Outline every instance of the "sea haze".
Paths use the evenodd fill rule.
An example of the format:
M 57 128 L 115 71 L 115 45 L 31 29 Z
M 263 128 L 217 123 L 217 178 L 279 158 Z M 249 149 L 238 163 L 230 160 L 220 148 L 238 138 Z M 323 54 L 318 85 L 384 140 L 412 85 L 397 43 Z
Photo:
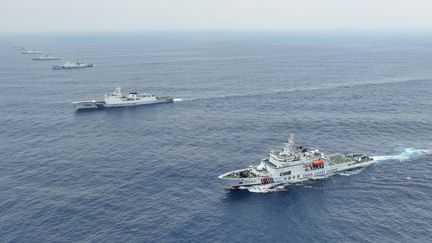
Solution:
M 351 33 L 201 32 L 132 34 L 21 35 L 0 37 L 0 152 L 0 241 L 31 242 L 127 241 L 140 242 L 237 242 L 258 241 L 313 242 L 322 241 L 345 242 L 432 242 L 432 188 L 431 184 L 432 160 L 432 33 Z M 230 192 L 223 189 L 227 184 L 216 177 L 222 173 L 258 163 L 270 150 L 279 148 L 290 133 L 294 133 L 299 144 L 318 147 L 326 153 L 365 152 L 380 159 L 378 163 L 356 174 L 346 174 L 264 193 L 245 190 Z M 181 102 L 143 107 L 75 112 L 70 102 L 98 98 L 120 85 L 126 91 L 143 91 L 183 98 Z M 41 49 L 64 59 L 55 61 L 31 61 L 32 55 L 22 55 L 11 46 L 22 46 L 32 49 Z M 75 59 L 96 65 L 92 68 L 77 70 L 52 70 L 51 66 Z

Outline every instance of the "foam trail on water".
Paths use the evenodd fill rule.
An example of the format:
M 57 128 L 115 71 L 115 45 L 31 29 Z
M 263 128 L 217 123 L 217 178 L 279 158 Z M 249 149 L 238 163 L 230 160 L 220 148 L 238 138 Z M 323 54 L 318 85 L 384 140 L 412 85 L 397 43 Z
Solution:
M 290 183 L 285 183 L 274 185 L 269 184 L 263 185 L 258 185 L 247 187 L 240 187 L 240 189 L 245 189 L 249 191 L 249 192 L 258 193 L 268 193 L 284 191 L 291 187 L 296 186 L 301 186 L 309 188 L 313 187 L 309 184 L 312 181 L 305 181 L 303 182 L 299 182 L 294 184 Z M 323 179 L 325 178 L 321 178 L 319 179 Z
M 173 101 L 176 102 L 180 102 L 185 100 L 182 98 L 174 98 Z
M 362 169 L 358 169 L 349 171 L 343 171 L 337 174 L 344 176 L 349 176 L 358 174 L 364 170 L 364 168 L 360 168 Z
M 325 84 L 317 86 L 308 86 L 285 89 L 272 89 L 265 91 L 252 91 L 244 93 L 223 94 L 217 95 L 206 96 L 198 97 L 188 97 L 185 99 L 186 101 L 199 100 L 207 100 L 218 99 L 235 98 L 248 97 L 266 95 L 271 95 L 281 93 L 287 93 L 301 91 L 326 90 L 334 89 L 337 88 L 354 87 L 368 85 L 386 84 L 399 83 L 403 83 L 413 81 L 412 79 L 388 79 L 384 80 L 376 80 L 365 82 L 360 82 L 348 84 Z M 415 79 L 417 80 L 426 81 L 430 80 L 427 78 L 422 79 Z
M 396 160 L 403 161 L 418 158 L 418 157 L 424 155 L 429 154 L 432 152 L 430 150 L 422 149 L 411 148 L 407 148 L 399 154 L 395 155 L 376 156 L 372 156 L 373 159 L 377 161 Z
M 286 189 L 286 186 L 288 186 L 288 184 L 282 184 L 278 185 L 258 185 L 245 188 L 246 189 L 250 192 L 259 193 L 265 193 L 282 191 Z

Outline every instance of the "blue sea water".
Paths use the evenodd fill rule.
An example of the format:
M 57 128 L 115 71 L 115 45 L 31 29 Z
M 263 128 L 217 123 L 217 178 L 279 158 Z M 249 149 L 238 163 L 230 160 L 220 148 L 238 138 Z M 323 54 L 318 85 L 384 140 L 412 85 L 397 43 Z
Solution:
M 432 242 L 432 236 L 432 98 L 432 33 L 341 33 L 199 32 L 167 33 L 130 34 L 65 34 L 0 36 L 0 242 L 241 242 L 254 241 L 273 242 Z M 220 173 L 254 164 L 285 142 L 289 133 L 294 133 L 299 144 L 315 146 L 328 153 L 365 152 L 380 160 L 377 164 L 358 173 L 333 176 L 328 179 L 261 193 L 244 190 L 233 192 L 223 190 L 227 183 L 216 178 Z M 181 102 L 143 107 L 75 112 L 70 102 L 98 98 L 120 85 L 128 91 L 143 91 L 184 98 Z M 64 59 L 59 61 L 31 61 L 32 55 L 22 55 L 11 47 L 16 45 L 45 50 Z M 51 71 L 51 66 L 76 59 L 95 64 L 95 68 Z

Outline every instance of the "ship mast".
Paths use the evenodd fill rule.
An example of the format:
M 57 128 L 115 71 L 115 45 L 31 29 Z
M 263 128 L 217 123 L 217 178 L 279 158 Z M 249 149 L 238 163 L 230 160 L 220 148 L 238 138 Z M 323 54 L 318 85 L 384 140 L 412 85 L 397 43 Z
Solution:
M 296 157 L 295 144 L 294 135 L 291 133 L 288 139 L 288 142 L 283 144 L 285 145 L 284 146 L 280 154 L 283 155 L 285 155 L 291 157 Z

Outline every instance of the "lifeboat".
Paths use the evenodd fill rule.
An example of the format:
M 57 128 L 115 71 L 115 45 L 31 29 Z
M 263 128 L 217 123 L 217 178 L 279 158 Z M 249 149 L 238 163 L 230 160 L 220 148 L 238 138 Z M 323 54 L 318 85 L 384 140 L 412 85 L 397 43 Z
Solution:
M 316 167 L 323 166 L 324 162 L 324 160 L 322 159 L 318 160 L 314 161 L 313 160 L 312 165 Z

